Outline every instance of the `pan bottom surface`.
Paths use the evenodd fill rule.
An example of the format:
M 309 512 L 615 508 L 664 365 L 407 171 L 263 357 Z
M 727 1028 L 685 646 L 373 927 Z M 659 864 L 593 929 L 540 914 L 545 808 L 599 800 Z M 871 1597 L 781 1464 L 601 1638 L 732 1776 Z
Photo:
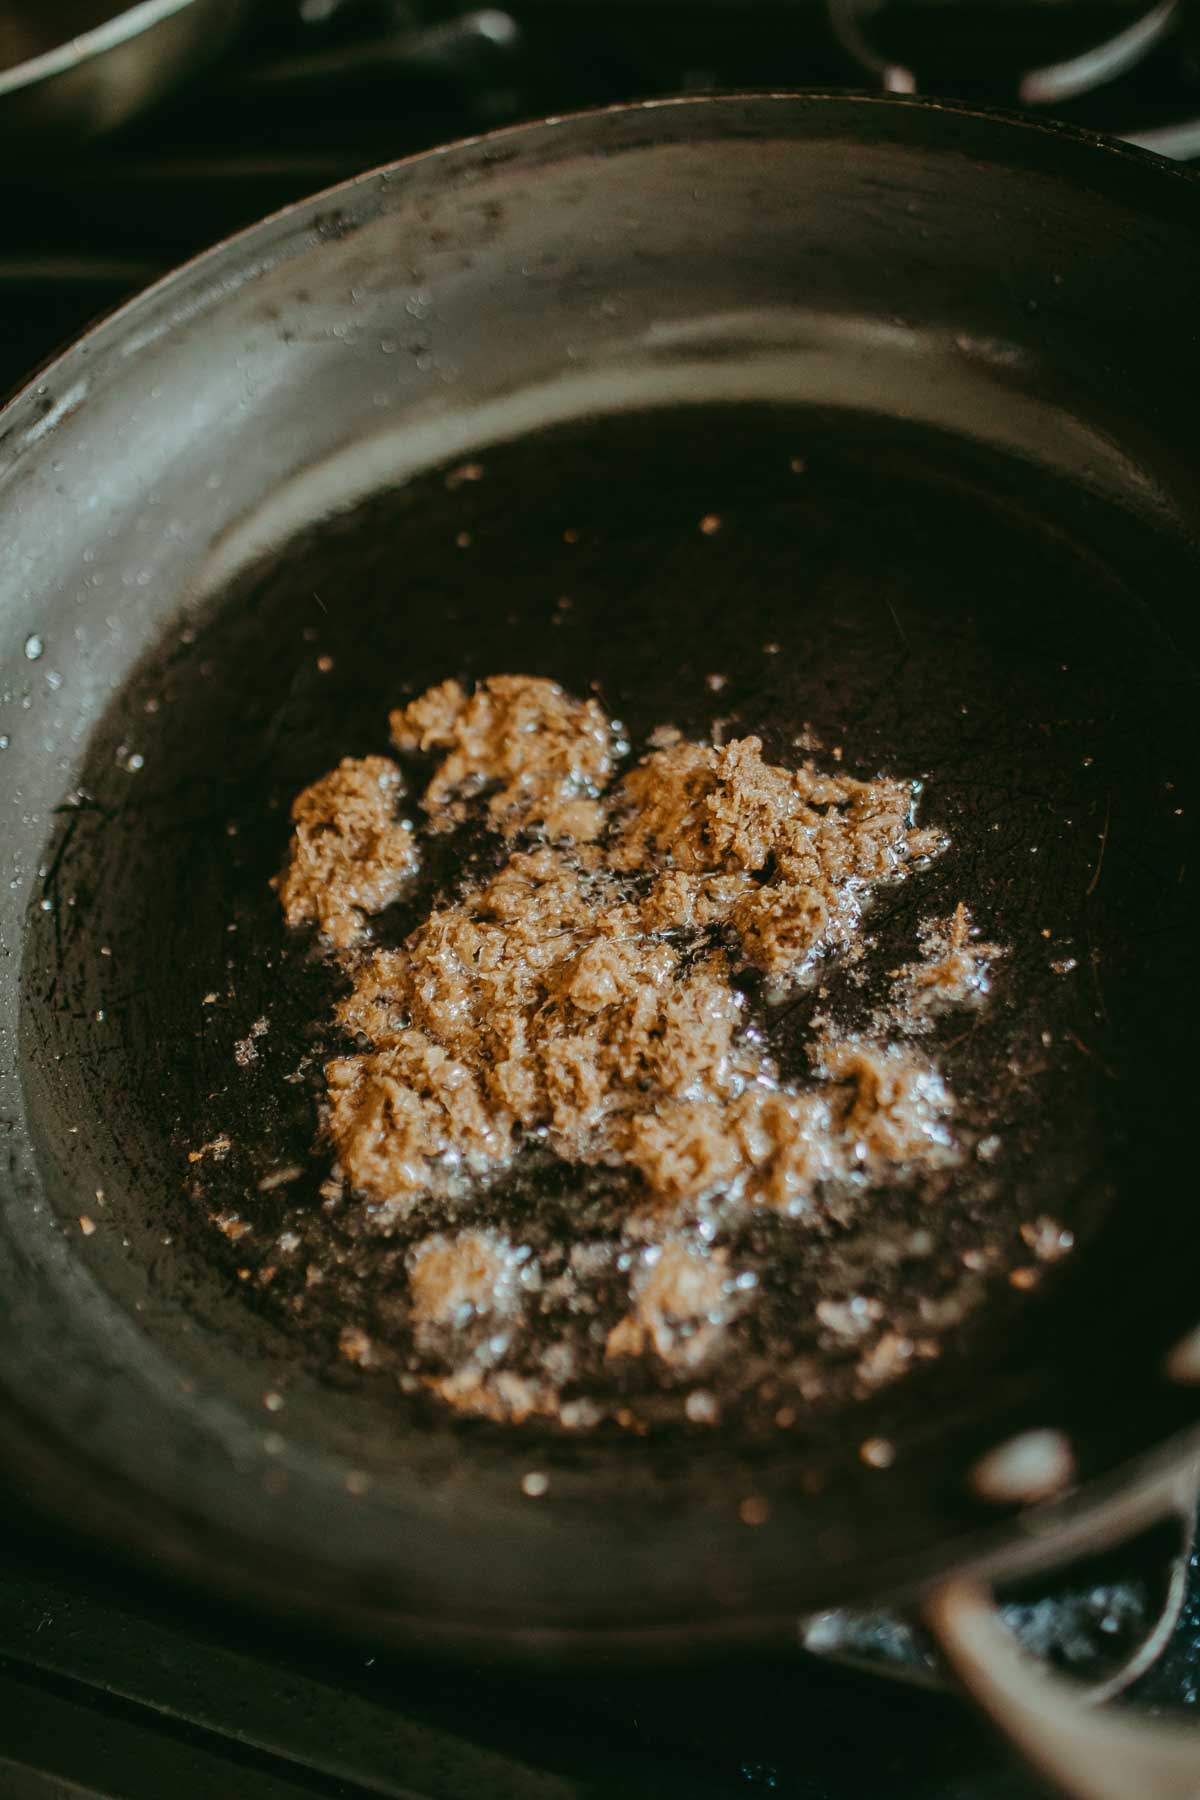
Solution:
M 894 1480 L 898 1533 L 939 1482 L 946 1519 L 966 1520 L 961 1457 L 1030 1418 L 1069 1429 L 1080 1473 L 1106 1466 L 1130 1434 L 1147 1443 L 1181 1423 L 1180 1399 L 1147 1375 L 1190 1314 L 1195 1261 L 1178 1198 L 1195 1171 L 1188 1097 L 1195 1060 L 1195 906 L 1184 846 L 1195 797 L 1193 633 L 1180 600 L 1196 571 L 1185 544 L 1157 521 L 1028 461 L 903 421 L 788 406 L 673 407 L 564 425 L 415 477 L 305 531 L 180 619 L 146 653 L 93 733 L 78 793 L 61 819 L 25 948 L 27 1082 L 47 1184 L 100 1283 L 193 1383 L 232 1379 L 241 1404 L 279 1404 L 281 1428 L 382 1477 L 426 1441 L 441 1458 L 523 1462 L 542 1440 L 571 1466 L 714 1486 L 723 1456 L 756 1458 L 795 1494 Z M 878 1194 L 868 1219 L 822 1232 L 761 1218 L 744 1229 L 765 1300 L 728 1373 L 713 1372 L 721 1423 L 678 1415 L 635 1442 L 610 1423 L 588 1444 L 553 1425 L 460 1425 L 415 1393 L 401 1348 L 365 1369 L 338 1353 L 348 1327 L 386 1344 L 400 1243 L 364 1232 L 354 1206 L 321 1206 L 329 1154 L 314 1148 L 337 977 L 309 940 L 285 933 L 271 880 L 285 857 L 290 799 L 343 756 L 386 752 L 387 711 L 431 684 L 513 672 L 548 676 L 619 717 L 636 755 L 663 724 L 700 739 L 756 734 L 768 759 L 920 781 L 920 820 L 947 832 L 947 853 L 873 903 L 872 968 L 910 961 L 921 922 L 965 903 L 986 936 L 1005 946 L 987 1007 L 940 1019 L 930 1043 L 957 1101 L 962 1158 L 952 1180 Z M 532 1234 L 603 1228 L 611 1192 L 575 1171 L 533 1166 L 485 1204 Z M 878 996 L 831 963 L 823 991 L 762 1017 L 784 1073 L 802 1066 L 818 1005 L 852 1026 Z M 864 1341 L 821 1322 L 818 1305 L 866 1302 L 874 1344 L 891 1333 L 894 1366 L 864 1375 Z M 382 927 L 396 939 L 456 874 L 435 856 L 421 893 Z M 775 1345 L 792 1359 L 783 1374 L 743 1379 Z M 648 1401 L 686 1391 L 691 1378 L 648 1381 Z

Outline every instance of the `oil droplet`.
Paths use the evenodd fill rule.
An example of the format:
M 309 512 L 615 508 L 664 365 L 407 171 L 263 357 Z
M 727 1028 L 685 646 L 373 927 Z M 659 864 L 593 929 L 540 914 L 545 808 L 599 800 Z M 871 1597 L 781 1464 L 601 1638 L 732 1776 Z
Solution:
M 36 661 L 42 656 L 44 647 L 42 637 L 34 632 L 27 637 L 24 644 L 24 654 L 29 661 Z
M 524 1475 L 521 1481 L 522 1492 L 528 1497 L 535 1498 L 545 1495 L 549 1487 L 549 1478 L 543 1473 L 539 1471 L 530 1471 Z

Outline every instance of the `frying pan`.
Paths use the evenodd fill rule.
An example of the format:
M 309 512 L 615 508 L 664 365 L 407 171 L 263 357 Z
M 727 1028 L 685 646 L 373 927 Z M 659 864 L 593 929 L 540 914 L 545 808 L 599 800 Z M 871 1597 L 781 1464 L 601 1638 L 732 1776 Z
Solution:
M 9 0 L 0 27 L 0 52 L 16 46 L 21 60 L 0 59 L 0 138 L 58 145 L 82 140 L 117 126 L 164 94 L 188 73 L 224 51 L 247 12 L 247 0 L 142 0 L 136 5 L 56 4 L 54 0 Z
M 1117 1745 L 1095 1770 L 1056 1696 L 1050 1728 L 991 1639 L 981 1585 L 1131 1529 L 1180 1500 L 1196 1460 L 1200 1242 L 1194 1229 L 1196 997 L 1196 592 L 1200 499 L 1192 418 L 1199 377 L 1200 191 L 1185 172 L 1073 131 L 916 101 L 760 95 L 652 104 L 497 134 L 365 176 L 252 229 L 151 290 L 55 362 L 4 414 L 0 735 L 5 809 L 0 1104 L 5 1133 L 0 1362 L 11 1478 L 106 1541 L 223 1588 L 397 1637 L 580 1659 L 793 1639 L 797 1617 L 830 1605 L 923 1595 L 954 1657 L 1036 1754 L 1093 1793 L 1133 1791 Z M 1001 1138 L 998 1179 L 944 1201 L 975 1237 L 1045 1213 L 1073 1229 L 1077 1248 L 1027 1290 L 1002 1285 L 934 1360 L 851 1408 L 815 1406 L 794 1431 L 692 1428 L 646 1436 L 463 1426 L 328 1358 L 343 1292 L 293 1326 L 218 1249 L 186 1160 L 207 1127 L 229 1133 L 240 1188 L 311 1138 L 313 1097 L 284 1084 L 323 1004 L 320 966 L 289 956 L 267 882 L 284 852 L 288 798 L 340 755 L 381 745 L 387 704 L 433 680 L 514 669 L 598 689 L 637 739 L 662 722 L 704 732 L 720 709 L 781 757 L 803 723 L 860 769 L 900 768 L 925 779 L 924 809 L 953 839 L 919 905 L 964 899 L 1011 948 L 992 1006 L 946 1050 L 948 1071 Z M 981 1498 L 973 1471 L 996 1447 L 1046 1431 L 1072 1471 L 1064 1496 Z M 1161 1793 L 1190 1792 L 1195 1754 L 1155 1748 Z M 273 1023 L 247 1081 L 230 1050 L 261 1012 Z M 918 916 L 906 896 L 880 913 L 881 939 L 908 942 Z M 487 478 L 445 481 L 468 458 Z

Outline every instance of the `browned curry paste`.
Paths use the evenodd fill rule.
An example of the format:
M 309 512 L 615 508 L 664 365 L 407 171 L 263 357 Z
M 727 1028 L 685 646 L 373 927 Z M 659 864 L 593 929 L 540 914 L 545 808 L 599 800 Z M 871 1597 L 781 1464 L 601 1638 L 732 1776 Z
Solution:
M 437 756 L 419 805 L 424 833 L 446 833 L 479 816 L 505 846 L 499 866 L 464 870 L 461 882 L 395 949 L 374 944 L 371 919 L 401 896 L 420 865 L 422 828 L 402 811 L 405 780 L 390 758 L 349 759 L 296 798 L 290 860 L 277 885 L 289 925 L 315 924 L 352 984 L 337 1017 L 354 1048 L 326 1064 L 325 1134 L 337 1175 L 387 1229 L 408 1238 L 405 1309 L 429 1387 L 460 1409 L 506 1419 L 541 1412 L 588 1424 L 600 1409 L 564 1394 L 579 1370 L 570 1342 L 544 1344 L 535 1371 L 510 1363 L 514 1329 L 548 1277 L 514 1222 L 462 1223 L 462 1196 L 494 1183 L 532 1150 L 584 1168 L 622 1170 L 625 1310 L 602 1330 L 603 1360 L 616 1369 L 640 1360 L 689 1379 L 721 1359 L 728 1323 L 754 1304 L 756 1279 L 719 1240 L 731 1216 L 752 1209 L 819 1223 L 829 1195 L 901 1182 L 956 1162 L 953 1095 L 917 1039 L 936 1010 L 982 1002 L 998 946 L 978 942 L 965 909 L 927 925 L 914 963 L 891 972 L 891 997 L 865 1034 L 816 1026 L 802 1075 L 785 1079 L 747 1005 L 747 977 L 774 1003 L 816 981 L 826 959 L 864 954 L 863 916 L 876 889 L 911 876 L 946 847 L 939 832 L 916 824 L 913 783 L 769 765 L 752 735 L 714 747 L 661 730 L 650 753 L 621 775 L 619 734 L 595 700 L 576 701 L 549 680 L 498 675 L 468 693 L 451 680 L 390 716 L 396 750 Z M 612 1284 L 614 1259 L 594 1246 L 562 1244 L 563 1273 L 586 1313 L 589 1283 Z M 346 1332 L 344 1355 L 369 1361 L 369 1343 L 359 1329 Z

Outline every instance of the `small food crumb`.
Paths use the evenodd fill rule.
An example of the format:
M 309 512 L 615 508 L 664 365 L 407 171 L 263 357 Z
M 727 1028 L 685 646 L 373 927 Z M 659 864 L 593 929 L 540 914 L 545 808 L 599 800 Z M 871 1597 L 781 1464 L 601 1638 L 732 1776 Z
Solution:
M 523 1493 L 528 1497 L 535 1498 L 544 1496 L 548 1491 L 550 1483 L 547 1475 L 539 1471 L 530 1471 L 523 1476 L 520 1484 Z
M 883 1385 L 897 1378 L 905 1369 L 915 1349 L 911 1340 L 891 1330 L 885 1333 L 860 1360 L 857 1366 L 860 1379 L 870 1388 Z
M 1047 1262 L 1057 1261 L 1070 1252 L 1075 1243 L 1074 1233 L 1050 1217 L 1043 1216 L 1034 1221 L 1023 1223 L 1020 1228 L 1020 1234 L 1024 1242 L 1039 1260 Z
M 921 959 L 899 971 L 894 1002 L 903 1018 L 897 1019 L 911 1030 L 927 1029 L 938 1012 L 980 1004 L 991 989 L 991 964 L 1005 953 L 1002 945 L 979 941 L 966 905 L 959 901 L 950 920 L 929 920 L 919 930 Z
M 766 1522 L 770 1514 L 770 1504 L 763 1496 L 751 1495 L 742 1500 L 738 1509 L 740 1521 L 749 1526 L 759 1526 Z
M 636 1357 L 651 1350 L 662 1360 L 693 1366 L 709 1357 L 732 1306 L 726 1287 L 727 1251 L 708 1251 L 681 1238 L 654 1246 L 653 1262 L 642 1261 L 632 1285 L 633 1310 L 609 1332 L 605 1353 L 608 1358 Z
M 702 534 L 709 536 L 715 535 L 721 529 L 722 521 L 719 515 L 709 514 L 700 519 L 699 528 Z
M 816 1308 L 817 1319 L 824 1327 L 840 1337 L 853 1340 L 866 1334 L 883 1315 L 884 1310 L 880 1302 L 858 1295 L 843 1303 L 827 1299 L 819 1302 Z
M 367 1366 L 372 1358 L 372 1344 L 368 1335 L 360 1329 L 353 1327 L 347 1327 L 342 1330 L 339 1336 L 339 1354 L 346 1360 L 361 1366 Z
M 879 1437 L 866 1440 L 860 1447 L 860 1458 L 867 1466 L 882 1470 L 892 1467 L 896 1458 L 895 1446 L 889 1439 Z
M 419 1243 L 409 1258 L 409 1289 L 413 1316 L 419 1325 L 440 1326 L 459 1324 L 473 1316 L 490 1315 L 501 1316 L 510 1311 L 520 1298 L 522 1265 L 529 1259 L 497 1233 L 470 1229 L 450 1238 L 437 1233 Z
M 485 474 L 484 466 L 477 462 L 468 462 L 460 465 L 446 475 L 444 484 L 451 492 L 466 483 L 473 483 L 482 480 Z
M 188 1153 L 188 1162 L 193 1163 L 199 1162 L 207 1156 L 216 1161 L 223 1161 L 228 1155 L 232 1147 L 232 1142 L 227 1135 L 221 1134 L 196 1150 Z
M 270 1172 L 261 1178 L 257 1184 L 258 1192 L 267 1193 L 294 1182 L 302 1177 L 305 1171 L 302 1165 L 292 1164 Z
M 95 1222 L 87 1215 L 80 1215 L 79 1220 L 79 1227 L 82 1234 L 89 1237 L 95 1233 L 96 1229 Z
M 696 1389 L 689 1393 L 685 1402 L 685 1414 L 691 1422 L 701 1424 L 716 1424 L 720 1417 L 720 1406 L 716 1395 L 705 1389 Z

